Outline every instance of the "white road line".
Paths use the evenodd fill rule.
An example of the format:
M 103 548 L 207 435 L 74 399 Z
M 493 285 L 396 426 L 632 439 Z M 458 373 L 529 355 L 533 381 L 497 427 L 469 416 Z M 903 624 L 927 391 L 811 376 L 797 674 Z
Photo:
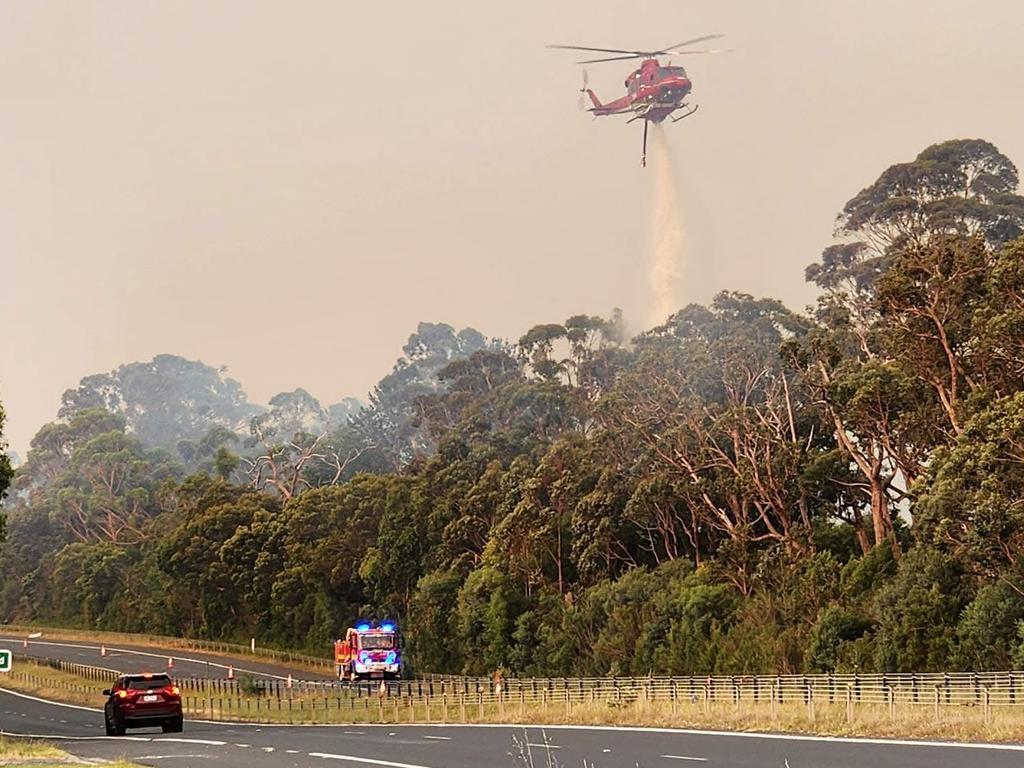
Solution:
M 252 746 L 249 744 L 239 743 L 235 743 L 234 746 L 241 748 L 248 748 Z
M 362 731 L 342 730 L 342 733 L 348 735 L 364 735 L 365 733 L 366 732 Z
M 551 744 L 535 743 L 531 743 L 527 742 L 526 746 L 539 748 L 546 749 L 560 749 L 563 747 L 556 745 Z
M 696 757 L 689 756 L 671 755 L 666 754 L 660 756 L 663 758 L 688 761 L 704 762 L 708 761 L 708 758 Z
M 680 729 L 657 727 L 582 725 L 562 725 L 519 723 L 403 723 L 403 728 L 437 728 L 512 729 L 520 731 L 524 728 L 542 728 L 546 730 L 653 733 L 673 735 L 704 736 L 772 740 L 875 745 L 1024 752 L 1024 744 L 987 743 L 851 737 L 821 736 L 796 734 Z M 333 727 L 329 725 L 285 725 L 282 727 Z
M 308 755 L 315 757 L 360 763 L 372 765 L 385 766 L 392 768 L 430 768 L 427 766 L 388 761 L 354 756 L 329 753 L 312 752 Z
M 288 750 L 285 750 L 287 754 L 299 754 L 299 750 L 290 749 L 286 749 Z
M 62 702 L 53 701 L 33 696 L 4 688 L 0 688 L 0 693 L 5 693 L 10 695 L 40 703 L 80 710 L 92 712 L 102 712 L 102 710 L 83 706 L 69 704 Z
M 195 754 L 174 754 L 172 755 L 153 755 L 133 756 L 132 760 L 152 760 L 169 759 L 192 758 L 205 758 L 210 759 L 211 755 Z
M 205 745 L 214 746 L 225 746 L 228 742 L 216 740 L 208 740 L 183 738 L 169 737 L 167 738 L 155 738 L 151 741 L 158 742 L 165 742 L 184 743 Z
M 88 741 L 111 740 L 133 741 L 140 742 L 151 742 L 153 739 L 141 736 L 72 736 L 57 734 L 40 734 L 13 732 L 0 730 L 0 735 L 7 737 L 27 738 L 36 739 L 44 739 L 56 741 Z
M 448 741 L 452 739 L 452 737 L 442 736 L 426 735 L 423 737 L 427 739 Z

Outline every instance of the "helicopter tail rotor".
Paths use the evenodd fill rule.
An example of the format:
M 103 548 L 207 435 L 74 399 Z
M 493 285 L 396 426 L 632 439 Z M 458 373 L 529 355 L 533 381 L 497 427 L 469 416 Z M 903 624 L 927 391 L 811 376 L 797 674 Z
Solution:
M 582 86 L 579 90 L 580 94 L 578 98 L 577 104 L 579 111 L 586 111 L 584 96 L 589 89 L 589 79 L 587 69 L 582 69 Z

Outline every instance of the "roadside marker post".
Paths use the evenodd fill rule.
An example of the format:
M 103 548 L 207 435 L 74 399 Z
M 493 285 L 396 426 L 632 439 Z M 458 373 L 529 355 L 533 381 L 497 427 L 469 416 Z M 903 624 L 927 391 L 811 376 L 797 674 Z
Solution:
M 0 673 L 7 673 L 11 671 L 13 666 L 13 652 L 9 649 L 0 649 Z

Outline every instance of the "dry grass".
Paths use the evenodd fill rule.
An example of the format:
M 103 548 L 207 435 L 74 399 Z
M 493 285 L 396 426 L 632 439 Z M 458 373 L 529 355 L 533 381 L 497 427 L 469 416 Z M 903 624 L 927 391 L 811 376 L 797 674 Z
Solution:
M 69 768 L 69 766 L 75 766 L 84 765 L 83 761 L 77 759 L 69 755 L 62 761 L 58 762 L 53 758 L 48 759 L 24 761 L 24 759 L 16 759 L 9 762 L 0 758 L 0 766 L 4 766 L 4 768 Z M 110 762 L 103 763 L 104 768 L 143 768 L 137 764 L 131 763 L 120 759 Z
M 431 701 L 327 696 L 295 696 L 292 700 L 263 697 L 228 698 L 214 694 L 205 697 L 186 695 L 183 700 L 187 717 L 231 721 L 277 723 L 365 723 L 484 722 L 545 725 L 552 724 L 611 725 L 766 732 L 770 731 L 845 736 L 933 739 L 983 742 L 1024 741 L 1024 708 L 993 708 L 988 718 L 981 707 L 941 706 L 937 714 L 932 704 L 897 706 L 891 719 L 887 705 L 854 705 L 851 719 L 844 703 L 817 703 L 812 711 L 801 702 L 776 704 L 774 711 L 769 703 L 673 702 L 636 700 L 557 704 L 484 703 L 452 696 Z M 23 667 L 5 678 L 10 686 L 36 695 L 99 708 L 102 703 L 102 684 L 43 666 Z
M 44 742 L 6 737 L 0 737 L 0 765 L 4 768 L 66 768 L 70 765 L 80 765 L 82 761 Z M 141 768 L 135 764 L 120 760 L 104 764 L 110 768 Z
M 4 737 L 0 736 L 0 763 L 8 764 L 13 761 L 27 759 L 60 759 L 64 757 L 65 753 L 43 742 Z
M 505 712 L 487 711 L 482 719 L 476 711 L 472 719 L 479 721 L 548 724 L 611 725 L 764 732 L 782 732 L 824 735 L 990 742 L 1018 742 L 1024 739 L 1024 710 L 996 709 L 987 724 L 982 709 L 968 707 L 940 708 L 937 719 L 932 706 L 898 707 L 892 719 L 886 706 L 854 706 L 852 719 L 848 720 L 845 704 L 816 704 L 812 718 L 807 707 L 802 704 L 777 705 L 774 715 L 768 704 L 756 705 L 747 702 L 737 705 L 716 703 L 711 705 L 681 703 L 636 701 L 622 706 L 615 706 L 612 702 L 577 704 L 568 709 L 562 704 L 545 707 L 506 705 Z

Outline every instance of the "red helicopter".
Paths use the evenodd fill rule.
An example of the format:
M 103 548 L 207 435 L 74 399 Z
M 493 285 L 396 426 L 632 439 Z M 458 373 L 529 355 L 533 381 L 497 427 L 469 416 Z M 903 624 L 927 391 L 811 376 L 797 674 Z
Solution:
M 718 50 L 679 50 L 687 46 L 719 38 L 724 35 L 710 34 L 659 50 L 651 51 L 636 51 L 564 45 L 549 45 L 550 48 L 620 54 L 615 56 L 586 60 L 577 63 L 584 64 L 643 59 L 639 68 L 625 79 L 626 95 L 607 103 L 602 103 L 588 86 L 587 73 L 584 69 L 582 93 L 588 94 L 593 106 L 588 110 L 596 116 L 627 114 L 633 115 L 627 122 L 644 120 L 643 147 L 641 165 L 645 167 L 648 123 L 659 123 L 668 117 L 675 123 L 697 111 L 697 106 L 690 107 L 685 101 L 692 89 L 692 84 L 683 66 L 660 65 L 656 57 L 665 56 L 717 53 L 723 52 Z M 678 116 L 671 117 L 672 113 L 681 109 L 687 110 Z

